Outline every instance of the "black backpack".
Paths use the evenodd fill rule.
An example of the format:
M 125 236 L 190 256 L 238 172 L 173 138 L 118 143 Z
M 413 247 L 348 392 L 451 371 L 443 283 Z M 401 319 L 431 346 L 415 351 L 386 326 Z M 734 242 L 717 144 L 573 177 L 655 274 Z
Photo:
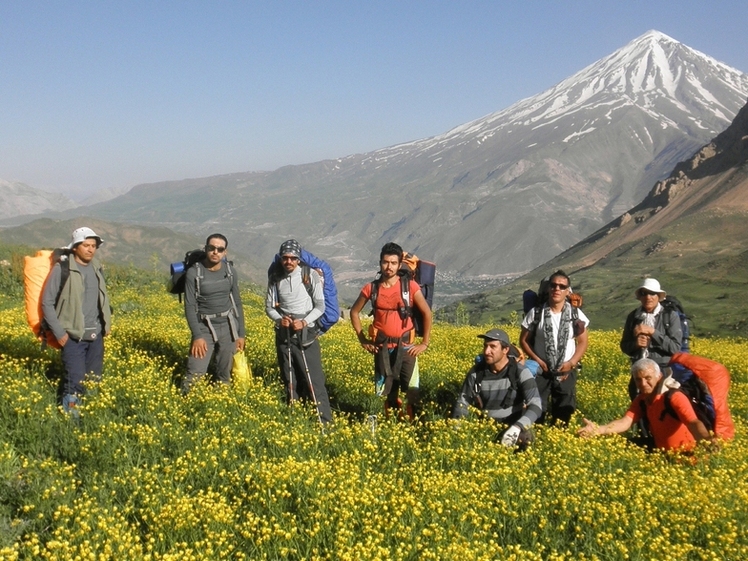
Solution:
M 203 261 L 206 256 L 206 252 L 202 249 L 195 249 L 186 252 L 183 262 L 172 263 L 170 267 L 171 278 L 168 284 L 169 293 L 179 295 L 180 303 L 186 288 L 186 273 L 188 269 Z M 226 276 L 228 277 L 232 287 L 234 281 L 233 262 L 225 259 L 222 261 L 227 265 Z M 195 291 L 197 297 L 200 295 L 200 283 L 203 276 L 201 267 L 199 266 L 197 271 Z
M 706 383 L 688 369 L 681 368 L 680 373 L 673 372 L 673 378 L 679 381 L 681 387 L 668 389 L 664 394 L 664 408 L 660 416 L 660 422 L 668 415 L 675 419 L 679 419 L 671 403 L 672 395 L 677 392 L 683 393 L 689 400 L 697 417 L 710 432 L 714 432 L 716 416 L 713 397 Z M 642 414 L 642 420 L 648 434 L 650 431 L 649 423 L 646 413 L 647 403 L 642 399 L 640 403 Z M 652 439 L 647 445 L 651 448 L 654 443 Z

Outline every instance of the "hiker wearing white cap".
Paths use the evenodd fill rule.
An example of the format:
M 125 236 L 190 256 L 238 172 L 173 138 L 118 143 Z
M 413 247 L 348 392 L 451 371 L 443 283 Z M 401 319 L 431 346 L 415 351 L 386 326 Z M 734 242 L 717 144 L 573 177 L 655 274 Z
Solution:
M 642 358 L 648 358 L 654 361 L 662 368 L 667 366 L 671 357 L 681 349 L 682 335 L 681 323 L 676 311 L 666 309 L 661 303 L 666 296 L 666 292 L 662 289 L 659 282 L 653 278 L 646 278 L 635 292 L 635 297 L 640 301 L 641 305 L 632 311 L 627 317 L 620 345 L 621 350 L 630 357 L 632 363 Z M 630 387 L 630 394 L 636 395 L 635 387 Z
M 85 393 L 84 380 L 87 375 L 98 381 L 102 375 L 104 346 L 103 339 L 111 330 L 111 309 L 101 266 L 95 255 L 103 240 L 91 228 L 84 227 L 74 230 L 68 249 L 70 254 L 54 265 L 45 284 L 42 300 L 42 310 L 45 324 L 60 344 L 62 361 L 65 369 L 62 404 L 65 411 L 75 413 L 80 397 Z

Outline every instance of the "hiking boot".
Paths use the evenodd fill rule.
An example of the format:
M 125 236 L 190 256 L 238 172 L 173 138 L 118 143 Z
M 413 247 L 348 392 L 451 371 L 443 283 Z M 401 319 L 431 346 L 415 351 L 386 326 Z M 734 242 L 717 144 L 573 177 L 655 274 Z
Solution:
M 388 399 L 384 404 L 384 408 L 385 418 L 389 420 L 391 406 Z M 402 419 L 402 400 L 399 398 L 397 398 L 396 407 L 398 414 L 398 418 Z
M 71 416 L 71 418 L 77 419 L 80 417 L 79 404 L 80 404 L 78 395 L 73 394 L 65 394 L 62 399 L 62 403 L 63 411 L 67 414 Z

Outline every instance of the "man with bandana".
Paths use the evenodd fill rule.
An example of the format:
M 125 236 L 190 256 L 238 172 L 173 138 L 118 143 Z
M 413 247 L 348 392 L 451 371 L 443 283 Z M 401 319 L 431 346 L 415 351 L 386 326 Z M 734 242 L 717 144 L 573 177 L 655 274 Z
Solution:
M 580 309 L 573 309 L 568 299 L 571 290 L 570 279 L 567 274 L 560 270 L 553 273 L 549 280 L 549 290 L 547 300 L 541 307 L 531 309 L 523 320 L 520 338 L 520 345 L 528 357 L 539 364 L 540 370 L 536 380 L 542 403 L 543 414 L 538 422 L 544 422 L 546 413 L 550 409 L 550 419 L 552 423 L 559 421 L 566 425 L 576 409 L 576 383 L 579 370 L 579 364 L 588 346 L 587 331 L 589 320 Z
M 297 240 L 289 239 L 282 244 L 278 253 L 281 266 L 279 274 L 270 276 L 266 296 L 266 314 L 274 322 L 277 356 L 281 377 L 286 393 L 286 397 L 289 404 L 301 398 L 312 402 L 316 408 L 319 422 L 324 425 L 333 420 L 321 360 L 321 353 L 316 323 L 326 310 L 323 289 L 323 277 L 314 269 L 303 265 L 301 258 L 302 248 Z

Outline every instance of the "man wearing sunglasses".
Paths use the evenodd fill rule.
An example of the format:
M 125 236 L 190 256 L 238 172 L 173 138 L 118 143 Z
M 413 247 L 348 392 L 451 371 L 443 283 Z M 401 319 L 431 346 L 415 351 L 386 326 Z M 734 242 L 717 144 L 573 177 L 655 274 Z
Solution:
M 641 305 L 632 311 L 627 317 L 620 344 L 620 349 L 631 358 L 632 363 L 643 358 L 648 358 L 656 362 L 661 369 L 667 367 L 672 356 L 681 350 L 682 339 L 683 335 L 679 316 L 675 310 L 664 307 L 661 302 L 666 298 L 667 294 L 661 287 L 659 281 L 653 278 L 646 278 L 641 285 L 635 292 L 635 296 L 639 301 Z M 628 386 L 631 400 L 637 395 L 637 390 L 633 378 Z
M 292 403 L 301 397 L 315 404 L 319 422 L 324 425 L 333 420 L 322 367 L 320 345 L 318 340 L 316 323 L 325 311 L 325 304 L 322 278 L 316 269 L 301 265 L 301 246 L 297 240 L 291 239 L 282 243 L 278 254 L 281 260 L 281 270 L 269 277 L 266 299 L 266 314 L 275 323 L 277 357 L 288 403 Z
M 217 233 L 209 236 L 206 241 L 204 258 L 189 268 L 185 274 L 185 315 L 192 334 L 192 340 L 186 374 L 182 383 L 182 392 L 186 394 L 192 385 L 206 374 L 212 357 L 215 353 L 215 379 L 224 384 L 230 384 L 234 352 L 245 350 L 245 326 L 243 309 L 238 287 L 231 264 L 226 258 L 228 242 L 226 237 Z
M 576 409 L 576 384 L 579 364 L 588 346 L 587 327 L 590 321 L 581 310 L 572 306 L 568 299 L 571 290 L 569 276 L 559 270 L 552 274 L 549 280 L 549 290 L 547 300 L 541 307 L 534 308 L 523 318 L 520 341 L 523 351 L 540 366 L 540 372 L 536 380 L 542 403 L 543 414 L 538 422 L 543 422 L 550 403 L 551 423 L 558 421 L 566 424 Z

